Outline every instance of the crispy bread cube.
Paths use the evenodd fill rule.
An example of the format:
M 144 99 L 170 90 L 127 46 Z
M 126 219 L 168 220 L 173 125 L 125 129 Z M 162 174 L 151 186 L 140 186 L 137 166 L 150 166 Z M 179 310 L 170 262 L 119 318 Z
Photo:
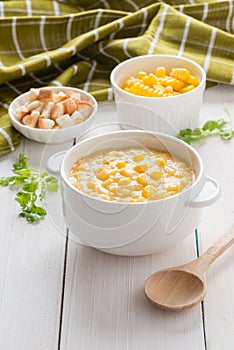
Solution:
M 23 117 L 27 114 L 28 114 L 29 111 L 27 107 L 26 106 L 22 106 L 15 112 L 15 116 L 18 121 L 21 121 Z
M 70 127 L 74 125 L 74 122 L 69 114 L 66 114 L 62 116 L 57 118 L 56 121 L 56 122 L 60 127 L 61 128 L 65 128 Z
M 80 112 L 76 110 L 76 112 L 75 110 L 71 116 L 71 118 L 75 124 L 78 124 L 82 122 L 86 119 Z
M 54 106 L 51 112 L 50 118 L 51 117 L 53 119 L 55 119 L 62 116 L 63 114 L 64 116 L 64 104 L 62 103 L 57 103 L 55 104 L 54 105 Z
M 39 117 L 38 122 L 38 128 L 43 129 L 52 129 L 55 123 L 54 120 L 49 119 L 47 118 Z
M 41 113 L 41 117 L 48 118 L 50 118 L 51 113 L 54 106 L 54 102 L 49 102 L 48 105 L 47 103 Z
M 35 128 L 40 115 L 40 112 L 38 111 L 33 111 L 32 113 L 27 115 L 23 117 L 22 121 L 24 125 L 34 128 Z
M 53 90 L 49 88 L 41 88 L 40 90 L 39 88 L 38 100 L 39 100 L 43 102 L 48 102 L 53 101 Z
M 70 115 L 77 109 L 77 105 L 75 101 L 71 98 L 66 99 L 64 102 L 63 102 L 65 110 L 65 114 L 66 113 Z

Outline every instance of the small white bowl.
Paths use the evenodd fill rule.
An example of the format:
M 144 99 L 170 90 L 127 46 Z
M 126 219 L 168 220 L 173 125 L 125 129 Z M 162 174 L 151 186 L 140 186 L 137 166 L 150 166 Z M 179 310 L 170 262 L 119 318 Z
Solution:
M 38 142 L 52 144 L 58 144 L 67 142 L 73 139 L 82 135 L 91 125 L 94 119 L 95 115 L 97 111 L 97 102 L 95 98 L 90 94 L 80 89 L 71 87 L 66 87 L 63 86 L 59 87 L 47 87 L 56 92 L 65 92 L 72 91 L 80 93 L 83 100 L 93 103 L 93 108 L 92 112 L 88 118 L 84 121 L 71 127 L 54 129 L 48 130 L 30 127 L 23 124 L 16 119 L 15 113 L 19 108 L 21 106 L 25 104 L 28 100 L 29 91 L 21 95 L 14 99 L 9 108 L 8 112 L 13 126 L 17 130 L 23 135 L 27 138 Z
M 181 129 L 190 128 L 194 128 L 197 126 L 205 87 L 206 77 L 205 72 L 201 66 L 191 60 L 180 57 L 169 55 L 145 55 L 132 58 L 125 61 L 116 66 L 113 70 L 110 77 L 115 99 L 119 122 L 123 128 L 128 129 L 140 128 L 141 129 L 162 132 L 176 136 Z M 147 97 L 135 95 L 125 91 L 121 88 L 129 78 L 136 75 L 140 71 L 144 71 L 148 73 L 155 72 L 156 67 L 160 67 L 163 66 L 168 70 L 172 68 L 186 68 L 199 80 L 199 85 L 189 92 L 171 97 Z

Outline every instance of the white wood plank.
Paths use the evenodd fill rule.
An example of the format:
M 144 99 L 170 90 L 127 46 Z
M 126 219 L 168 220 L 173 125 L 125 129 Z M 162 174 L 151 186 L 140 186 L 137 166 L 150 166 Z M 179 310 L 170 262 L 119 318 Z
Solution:
M 61 350 L 85 349 L 94 350 L 120 349 L 139 350 L 145 349 L 150 350 L 156 349 L 167 350 L 177 347 L 183 349 L 204 350 L 201 310 L 199 305 L 193 309 L 177 313 L 160 310 L 154 307 L 144 296 L 143 287 L 145 279 L 153 272 L 164 267 L 182 263 L 195 257 L 194 237 L 190 236 L 183 242 L 165 252 L 145 257 L 124 257 L 109 255 L 91 248 L 79 246 L 73 241 L 69 240 L 68 268 L 67 272 Z
M 37 224 L 29 224 L 23 218 L 18 218 L 19 206 L 14 200 L 16 190 L 10 190 L 6 188 L 0 188 L 1 193 L 0 198 L 1 211 L 0 256 L 1 261 L 0 266 L 0 341 L 2 349 L 12 350 L 19 349 L 25 350 L 40 349 L 57 350 L 60 318 L 60 312 L 65 242 L 64 230 L 59 231 L 49 216 Z M 35 155 L 41 152 L 35 148 L 42 146 L 38 144 L 33 146 L 28 140 L 25 147 L 20 146 L 15 152 L 4 157 L 0 165 L 1 169 L 1 175 L 9 175 L 12 164 L 17 158 L 20 150 L 29 156 L 32 161 Z M 53 194 L 53 206 L 60 201 L 59 194 Z
M 234 140 L 225 142 L 217 138 L 211 138 L 203 143 L 196 146 L 197 150 L 201 153 L 208 174 L 214 177 L 219 181 L 221 188 L 221 198 L 213 205 L 204 209 L 200 237 L 203 251 L 215 241 L 234 221 Z M 208 291 L 204 302 L 205 316 L 205 324 L 208 349 L 217 350 L 223 349 L 228 350 L 234 349 L 234 281 L 233 283 L 234 267 L 233 259 L 234 253 L 234 245 L 211 266 L 208 276 Z M 224 109 L 225 102 L 234 117 L 234 86 L 216 86 L 207 90 L 205 97 L 204 106 L 202 110 L 202 120 L 222 118 L 227 118 Z

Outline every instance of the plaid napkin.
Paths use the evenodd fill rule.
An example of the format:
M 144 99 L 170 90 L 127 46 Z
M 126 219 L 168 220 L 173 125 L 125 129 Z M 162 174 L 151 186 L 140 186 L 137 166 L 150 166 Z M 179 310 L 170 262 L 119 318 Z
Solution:
M 146 54 L 171 54 L 186 57 L 195 61 L 205 69 L 208 81 L 234 84 L 234 52 L 233 15 L 234 1 L 213 1 L 193 0 L 188 2 L 184 0 L 169 0 L 165 2 L 155 2 L 155 0 L 59 0 L 24 0 L 16 1 L 0 1 L 0 156 L 12 151 L 20 142 L 20 135 L 11 127 L 7 112 L 8 107 L 13 98 L 31 88 L 49 85 L 66 85 L 80 88 L 90 92 L 100 101 L 113 99 L 109 78 L 111 70 L 120 62 L 134 56 Z

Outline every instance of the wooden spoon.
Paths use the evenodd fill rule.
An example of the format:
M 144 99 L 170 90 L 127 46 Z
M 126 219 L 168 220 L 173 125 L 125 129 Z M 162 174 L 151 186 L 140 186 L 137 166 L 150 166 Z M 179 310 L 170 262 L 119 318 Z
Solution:
M 227 249 L 234 243 L 234 223 L 210 248 L 199 257 L 189 263 L 176 267 L 166 269 L 156 272 L 147 279 L 145 283 L 145 294 L 153 304 L 161 308 L 169 310 L 183 310 L 191 307 L 202 301 L 206 293 L 207 288 L 206 273 L 210 265 Z

